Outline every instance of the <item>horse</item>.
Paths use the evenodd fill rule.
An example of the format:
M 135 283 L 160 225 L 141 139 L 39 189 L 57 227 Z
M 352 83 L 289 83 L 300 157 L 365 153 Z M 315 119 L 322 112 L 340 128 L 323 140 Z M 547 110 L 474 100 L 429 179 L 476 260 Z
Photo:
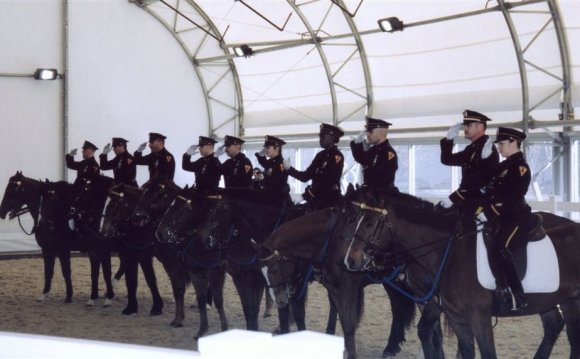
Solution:
M 496 358 L 491 317 L 496 316 L 504 317 L 541 314 L 545 335 L 535 358 L 548 358 L 557 337 L 565 322 L 571 349 L 570 358 L 580 358 L 580 264 L 577 259 L 580 254 L 580 225 L 568 219 L 544 212 L 540 212 L 546 232 L 553 245 L 557 256 L 560 276 L 558 288 L 554 292 L 525 294 L 530 306 L 524 311 L 500 312 L 493 305 L 492 291 L 484 288 L 478 281 L 476 262 L 476 231 L 457 232 L 456 219 L 447 217 L 436 211 L 431 203 L 409 195 L 379 196 L 375 193 L 367 193 L 365 197 L 350 204 L 358 213 L 359 226 L 351 238 L 348 252 L 344 259 L 345 266 L 351 270 L 359 271 L 372 270 L 378 266 L 392 269 L 392 275 L 403 275 L 412 291 L 405 294 L 421 303 L 436 298 L 440 309 L 444 312 L 458 339 L 459 350 L 463 359 L 475 358 L 474 339 L 478 342 L 481 358 Z
M 44 267 L 44 285 L 42 293 L 37 300 L 42 301 L 46 300 L 50 293 L 56 257 L 59 258 L 62 273 L 65 282 L 66 294 L 64 303 L 72 303 L 73 289 L 71 275 L 71 267 L 70 252 L 73 245 L 74 235 L 68 225 L 68 215 L 70 208 L 70 200 L 69 195 L 72 185 L 63 181 L 56 182 L 40 181 L 25 177 L 22 172 L 18 172 L 10 178 L 0 205 L 0 218 L 5 219 L 9 212 L 9 219 L 17 218 L 20 225 L 20 216 L 28 212 L 32 215 L 34 225 L 30 233 L 24 232 L 28 234 L 34 233 L 37 243 L 41 248 Z
M 99 229 L 109 189 L 114 186 L 114 182 L 113 178 L 101 175 L 92 180 L 82 179 L 76 191 L 76 196 L 69 212 L 75 223 L 75 228 L 78 233 L 82 244 L 89 256 L 91 272 L 91 291 L 90 298 L 85 305 L 94 307 L 96 298 L 98 300 L 98 279 L 101 266 L 103 270 L 103 277 L 106 287 L 105 301 L 103 307 L 107 308 L 112 305 L 112 300 L 115 295 L 112 283 L 111 252 L 113 249 L 113 242 L 104 237 L 99 234 Z
M 254 244 L 263 241 L 284 219 L 293 204 L 287 195 L 273 198 L 272 193 L 242 188 L 231 188 L 219 191 L 219 199 L 214 210 L 208 213 L 202 225 L 198 226 L 198 235 L 205 240 L 208 248 L 216 248 L 223 252 L 227 262 L 226 269 L 231 276 L 240 298 L 246 323 L 247 330 L 258 330 L 258 318 L 261 301 L 266 283 L 260 271 L 260 266 L 257 260 Z M 279 310 L 279 315 L 282 332 L 289 332 L 289 317 L 288 308 Z M 299 329 L 305 329 L 304 309 L 297 308 L 294 317 Z
M 264 241 L 260 248 L 260 259 L 265 265 L 264 272 L 277 303 L 284 304 L 291 293 L 296 291 L 293 287 L 296 281 L 293 277 L 297 271 L 295 267 L 300 261 L 310 263 L 310 267 L 318 267 L 320 281 L 324 285 L 337 309 L 343 330 L 346 350 L 349 358 L 356 358 L 355 331 L 361 317 L 364 305 L 364 287 L 377 282 L 370 276 L 347 271 L 341 263 L 347 249 L 344 238 L 348 238 L 348 234 L 355 230 L 357 224 L 346 210 L 343 203 L 339 207 L 320 210 L 283 224 Z M 400 351 L 400 344 L 405 341 L 405 328 L 409 327 L 414 317 L 415 307 L 413 303 L 384 285 L 391 302 L 393 320 L 388 342 L 383 352 L 383 357 L 394 356 Z M 354 194 L 348 192 L 342 202 L 348 202 Z
M 223 305 L 223 290 L 225 279 L 225 268 L 222 254 L 216 250 L 207 250 L 203 242 L 195 235 L 196 225 L 202 221 L 206 212 L 210 210 L 216 200 L 216 196 L 202 194 L 186 186 L 177 196 L 165 213 L 157 228 L 156 255 L 163 265 L 171 281 L 176 306 L 175 315 L 171 325 L 175 327 L 181 327 L 185 316 L 184 305 L 184 296 L 187 283 L 193 283 L 197 296 L 197 306 L 199 311 L 200 321 L 199 329 L 193 338 L 196 340 L 205 334 L 209 328 L 207 312 L 207 295 L 209 286 L 220 318 L 221 330 L 224 331 L 228 329 L 228 324 Z
M 154 229 L 150 226 L 144 227 L 140 225 L 135 225 L 132 221 L 133 214 L 139 203 L 148 190 L 147 201 L 151 191 L 155 191 L 157 187 L 163 185 L 158 182 L 150 182 L 145 189 L 138 188 L 121 184 L 109 190 L 109 201 L 106 207 L 102 224 L 99 233 L 106 238 L 117 243 L 118 252 L 122 267 L 125 272 L 125 279 L 128 299 L 127 304 L 122 311 L 122 315 L 130 315 L 138 312 L 138 303 L 136 294 L 138 283 L 138 269 L 140 265 L 149 288 L 153 299 L 150 315 L 162 315 L 164 304 L 158 289 L 153 265 L 154 247 Z M 139 224 L 144 224 L 145 222 L 138 220 Z

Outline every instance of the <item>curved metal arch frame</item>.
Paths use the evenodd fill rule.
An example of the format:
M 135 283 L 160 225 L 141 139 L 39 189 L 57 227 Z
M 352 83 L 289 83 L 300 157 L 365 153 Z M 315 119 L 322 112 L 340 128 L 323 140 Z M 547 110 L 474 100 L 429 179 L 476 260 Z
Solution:
M 212 98 L 211 93 L 211 88 L 209 88 L 203 74 L 200 70 L 201 65 L 195 61 L 195 55 L 191 52 L 186 43 L 172 25 L 163 19 L 150 5 L 156 1 L 145 2 L 139 1 L 134 1 L 135 4 L 146 11 L 162 24 L 171 34 L 180 45 L 188 58 L 190 59 L 203 91 L 208 119 L 208 123 L 209 135 L 213 135 L 216 129 L 214 126 L 214 115 L 212 109 L 212 101 L 218 101 Z M 232 75 L 235 97 L 234 103 L 230 104 L 219 102 L 223 105 L 230 107 L 234 112 L 234 118 L 228 121 L 234 120 L 235 136 L 243 135 L 243 97 L 238 74 L 234 63 L 231 58 L 227 58 L 230 54 L 226 48 L 220 44 L 220 46 L 223 50 L 226 57 L 227 64 Z M 221 39 L 222 35 L 211 19 L 207 15 L 193 0 L 184 0 L 204 19 L 205 24 L 216 37 Z M 208 36 L 207 34 L 200 43 L 200 48 L 206 40 Z
M 349 14 L 344 11 L 344 4 L 342 0 L 337 1 L 343 6 L 339 8 L 342 12 L 355 40 L 354 46 L 359 53 L 364 76 L 366 95 L 366 110 L 367 114 L 372 115 L 373 96 L 372 87 L 372 79 L 369 66 L 361 36 L 357 29 L 356 25 Z M 339 125 L 341 121 L 339 118 L 339 108 L 336 93 L 336 83 L 334 82 L 330 64 L 321 41 L 312 41 L 318 52 L 324 67 L 328 82 L 332 101 L 333 125 Z M 309 2 L 297 5 L 295 0 L 287 0 L 288 3 L 301 20 L 309 33 L 312 39 L 318 39 L 318 36 L 300 7 L 310 4 Z M 331 2 L 330 6 L 334 6 Z M 351 59 L 349 58 L 345 63 Z M 347 118 L 352 115 L 351 113 Z

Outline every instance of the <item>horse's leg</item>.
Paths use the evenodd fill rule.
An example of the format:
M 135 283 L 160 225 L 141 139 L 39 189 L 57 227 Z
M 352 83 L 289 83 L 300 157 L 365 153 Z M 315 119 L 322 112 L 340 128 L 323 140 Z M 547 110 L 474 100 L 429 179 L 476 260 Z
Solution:
M 223 292 L 225 281 L 225 268 L 221 266 L 215 269 L 210 269 L 207 275 L 209 281 L 209 285 L 211 292 L 213 296 L 213 301 L 218 312 L 220 320 L 221 330 L 224 331 L 228 330 L 228 323 L 223 304 L 224 304 Z
M 101 248 L 99 252 L 100 256 L 100 260 L 103 271 L 103 275 L 106 287 L 106 298 L 105 302 L 104 307 L 108 307 L 112 305 L 112 300 L 115 295 L 113 286 L 112 281 L 112 273 L 111 256 L 110 252 L 105 248 Z
M 460 354 L 462 359 L 471 359 L 475 358 L 475 353 L 474 336 L 469 324 L 460 318 L 458 319 L 452 318 L 448 314 L 447 319 L 452 327 L 454 332 L 456 335 L 458 343 L 458 351 Z
M 239 294 L 246 323 L 247 330 L 252 330 L 256 331 L 259 329 L 258 322 L 259 310 L 264 288 L 264 284 L 261 273 L 256 269 L 245 266 L 238 265 L 230 262 L 229 272 L 232 277 L 235 287 Z
M 343 278 L 341 284 L 340 293 L 332 294 L 338 310 L 340 322 L 343 329 L 344 340 L 348 359 L 353 359 L 357 358 L 357 353 L 356 349 L 355 336 L 356 329 L 361 315 L 364 304 L 364 297 L 363 286 L 359 283 L 358 279 Z
M 136 295 L 138 283 L 138 260 L 135 253 L 129 253 L 132 251 L 129 249 L 124 249 L 122 253 L 119 254 L 122 265 L 125 271 L 125 281 L 127 289 L 127 295 L 128 301 L 127 306 L 123 309 L 122 314 L 125 315 L 129 315 L 138 312 L 138 304 Z
M 265 309 L 263 314 L 263 318 L 267 318 L 271 316 L 272 315 L 272 311 L 274 307 L 274 303 L 270 295 L 265 295 Z
M 281 307 L 283 308 L 278 307 L 279 327 L 277 331 L 275 331 L 275 334 L 285 334 L 289 333 L 289 324 L 290 310 L 290 306 L 292 301 L 291 299 L 287 306 Z
M 59 259 L 61 268 L 61 272 L 65 281 L 66 295 L 64 303 L 72 303 L 73 289 L 72 281 L 72 277 L 71 260 L 69 248 L 65 248 L 60 250 L 59 255 Z
M 415 314 L 415 304 L 397 291 L 385 284 L 382 285 L 389 296 L 391 305 L 392 320 L 391 325 L 391 329 L 387 344 L 383 352 L 383 357 L 387 357 L 396 356 L 401 350 L 400 346 L 405 340 L 405 329 L 410 326 Z
M 198 308 L 200 322 L 198 331 L 194 336 L 194 340 L 196 340 L 203 336 L 207 331 L 209 327 L 209 323 L 207 313 L 207 294 L 208 284 L 206 280 L 200 272 L 196 271 L 197 272 L 188 272 L 191 281 L 195 289 Z
M 174 318 L 170 324 L 171 326 L 176 327 L 182 327 L 185 316 L 184 301 L 185 294 L 187 282 L 189 279 L 187 272 L 176 266 L 175 265 L 171 266 L 170 264 L 166 265 L 164 263 L 164 267 L 170 279 L 171 284 L 175 303 L 175 313 Z
M 576 299 L 569 299 L 561 305 L 561 308 L 566 325 L 566 331 L 570 345 L 570 359 L 580 359 L 580 300 Z
M 489 314 L 485 315 L 480 312 L 474 314 L 470 319 L 475 339 L 478 345 L 482 359 L 495 359 L 497 358 L 494 341 L 493 333 L 493 329 L 491 321 L 491 317 Z
M 90 306 L 94 305 L 94 300 L 98 299 L 98 285 L 100 268 L 100 264 L 99 253 L 93 249 L 88 252 L 90 262 L 91 272 L 91 292 L 90 299 L 86 304 Z
M 44 269 L 44 286 L 43 290 L 42 295 L 38 297 L 37 301 L 43 302 L 47 298 L 49 293 L 51 289 L 51 285 L 54 273 L 54 268 L 56 256 L 56 253 L 51 250 L 47 250 L 43 248 L 42 250 Z
M 441 311 L 437 304 L 432 301 L 427 303 L 423 309 L 418 325 L 418 336 L 421 340 L 423 353 L 425 359 L 438 358 L 444 358 L 442 338 L 442 332 L 440 322 L 440 317 Z
M 328 292 L 329 308 L 329 313 L 326 330 L 326 334 L 334 335 L 336 331 L 336 325 L 338 317 L 337 314 L 337 307 L 329 293 Z
M 164 304 L 159 291 L 157 284 L 156 277 L 153 265 L 153 256 L 150 249 L 145 252 L 147 253 L 141 253 L 139 257 L 140 257 L 140 262 L 143 273 L 148 286 L 151 292 L 153 300 L 153 304 L 149 314 L 153 316 L 157 315 L 161 315 L 163 311 Z
M 546 359 L 550 357 L 553 347 L 559 336 L 564 327 L 565 323 L 562 317 L 557 309 L 552 310 L 541 314 L 541 318 L 544 330 L 544 335 L 541 343 L 535 355 L 534 354 L 534 359 Z
M 305 308 L 307 296 L 307 286 L 304 293 L 297 298 L 290 301 L 292 305 L 292 310 L 294 319 L 297 327 L 297 331 L 306 330 L 305 317 Z

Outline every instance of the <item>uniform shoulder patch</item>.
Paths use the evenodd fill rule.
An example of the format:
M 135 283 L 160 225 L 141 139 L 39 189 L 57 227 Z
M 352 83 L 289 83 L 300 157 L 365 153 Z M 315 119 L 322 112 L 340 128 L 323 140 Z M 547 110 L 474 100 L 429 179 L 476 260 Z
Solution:
M 172 158 L 172 156 L 166 156 L 166 160 L 167 162 L 171 162 Z
M 282 164 L 278 165 L 280 166 L 280 171 L 283 172 L 285 171 L 284 165 Z
M 387 155 L 388 159 L 388 160 L 392 160 L 395 156 L 396 157 L 395 153 L 394 152 L 388 151 Z
M 129 164 L 130 165 L 133 161 L 133 159 L 131 158 L 127 158 L 127 164 Z
M 249 165 L 245 165 L 244 168 L 246 173 L 248 173 L 252 168 L 253 167 Z
M 521 176 L 522 176 L 529 170 L 524 166 L 519 166 L 520 177 Z
M 337 164 L 341 162 L 343 159 L 343 157 L 339 155 L 335 155 L 334 158 L 335 156 L 335 160 Z

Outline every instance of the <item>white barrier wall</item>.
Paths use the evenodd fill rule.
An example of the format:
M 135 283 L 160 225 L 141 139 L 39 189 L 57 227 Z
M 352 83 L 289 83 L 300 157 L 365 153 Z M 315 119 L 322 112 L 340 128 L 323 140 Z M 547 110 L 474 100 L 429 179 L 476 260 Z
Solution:
M 309 331 L 296 332 L 284 335 L 273 336 L 269 333 L 235 329 L 201 338 L 198 344 L 199 352 L 146 346 L 36 335 L 4 332 L 0 332 L 0 358 L 16 358 L 75 359 L 81 357 L 85 359 L 121 358 L 126 359 L 171 359 L 192 358 L 215 359 L 310 359 L 343 359 L 344 341 L 342 337 L 335 336 Z

